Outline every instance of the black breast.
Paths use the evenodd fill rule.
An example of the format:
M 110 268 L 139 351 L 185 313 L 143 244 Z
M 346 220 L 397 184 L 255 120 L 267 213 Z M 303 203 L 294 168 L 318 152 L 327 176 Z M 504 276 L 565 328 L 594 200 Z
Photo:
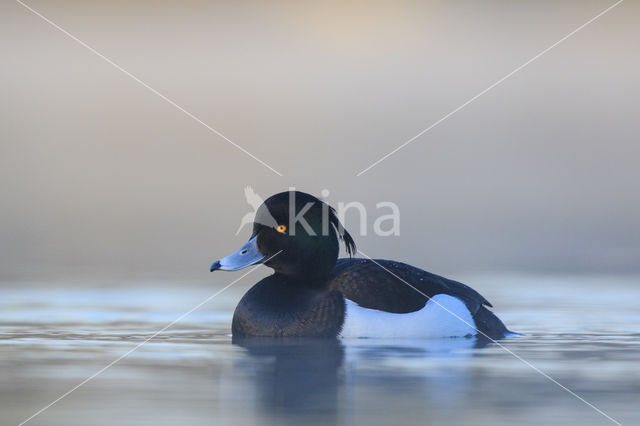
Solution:
M 339 291 L 308 288 L 301 283 L 295 283 L 277 273 L 260 281 L 245 294 L 235 310 L 232 325 L 232 332 L 234 336 L 307 337 L 335 337 L 339 334 L 344 320 L 345 308 L 344 298 Z

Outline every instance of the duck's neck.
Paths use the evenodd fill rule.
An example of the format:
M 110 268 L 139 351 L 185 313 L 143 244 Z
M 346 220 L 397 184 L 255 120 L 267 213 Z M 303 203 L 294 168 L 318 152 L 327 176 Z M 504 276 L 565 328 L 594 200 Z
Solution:
M 288 268 L 285 270 L 274 271 L 276 275 L 278 275 L 288 282 L 300 286 L 316 289 L 320 289 L 328 285 L 328 279 L 335 265 L 335 261 L 329 264 L 320 262 L 296 267 Z

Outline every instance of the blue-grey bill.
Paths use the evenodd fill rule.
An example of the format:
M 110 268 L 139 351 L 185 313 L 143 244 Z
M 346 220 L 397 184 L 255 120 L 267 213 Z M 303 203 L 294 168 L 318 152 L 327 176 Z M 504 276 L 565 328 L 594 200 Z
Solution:
M 258 250 L 257 241 L 257 235 L 255 235 L 237 251 L 226 257 L 215 262 L 211 266 L 210 271 L 221 270 L 233 271 L 242 269 L 249 266 L 260 263 L 267 257 Z

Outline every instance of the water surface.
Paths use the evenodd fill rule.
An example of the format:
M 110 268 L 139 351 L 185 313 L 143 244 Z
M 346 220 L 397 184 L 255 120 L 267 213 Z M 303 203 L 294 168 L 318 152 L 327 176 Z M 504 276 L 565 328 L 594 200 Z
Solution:
M 354 424 L 541 424 L 613 424 L 607 418 L 573 396 L 494 343 L 485 344 L 474 339 L 396 340 L 367 339 L 310 341 L 233 340 L 229 333 L 233 308 L 249 284 L 236 285 L 198 309 L 29 422 L 34 425 L 189 424 L 318 424 L 323 423 Z M 221 287 L 167 283 L 133 283 L 111 288 L 67 286 L 62 283 L 29 284 L 7 283 L 0 290 L 0 424 L 16 425 L 217 291 Z M 640 423 L 640 279 L 633 277 L 540 277 L 486 276 L 465 279 L 492 301 L 503 321 L 525 335 L 499 342 L 622 424 Z

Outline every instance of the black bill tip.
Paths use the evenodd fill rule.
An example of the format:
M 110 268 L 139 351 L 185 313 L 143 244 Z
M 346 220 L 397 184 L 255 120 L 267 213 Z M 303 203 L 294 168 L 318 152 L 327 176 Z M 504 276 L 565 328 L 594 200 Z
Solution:
M 220 261 L 217 261 L 213 263 L 210 268 L 210 272 L 212 272 L 221 268 L 221 264 Z

